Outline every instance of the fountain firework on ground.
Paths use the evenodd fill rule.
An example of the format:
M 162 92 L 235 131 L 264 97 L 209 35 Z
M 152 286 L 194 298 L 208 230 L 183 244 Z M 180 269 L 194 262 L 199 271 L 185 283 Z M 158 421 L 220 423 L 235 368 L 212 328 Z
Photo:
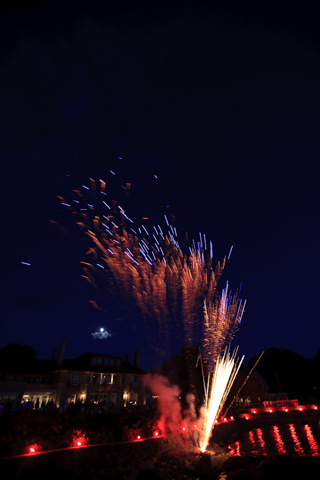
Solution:
M 73 196 L 68 203 L 63 197 L 58 197 L 62 205 L 77 216 L 77 224 L 91 240 L 86 261 L 82 262 L 84 278 L 94 287 L 105 294 L 107 290 L 119 293 L 126 303 L 138 308 L 145 320 L 145 330 L 151 332 L 160 343 L 169 347 L 174 330 L 180 339 L 183 331 L 184 344 L 202 344 L 209 370 L 212 370 L 217 357 L 223 350 L 225 345 L 230 343 L 241 320 L 246 305 L 239 298 L 238 292 L 230 293 L 227 285 L 220 298 L 217 292 L 217 285 L 225 266 L 226 258 L 213 269 L 213 250 L 212 243 L 208 242 L 205 235 L 199 234 L 199 241 L 192 241 L 190 246 L 181 251 L 176 228 L 168 222 L 168 214 L 163 216 L 163 224 L 152 225 L 145 216 L 134 222 L 117 201 L 109 199 L 106 189 L 106 183 L 101 179 L 97 182 L 90 178 L 89 186 L 83 184 L 80 190 L 73 190 Z M 122 190 L 124 197 L 123 202 L 127 200 L 132 185 L 126 183 Z M 97 308 L 98 304 L 92 300 L 91 304 Z
M 101 179 L 97 182 L 90 178 L 90 187 L 83 184 L 81 190 L 73 190 L 74 197 L 69 203 L 62 197 L 58 197 L 62 205 L 70 209 L 77 217 L 77 224 L 92 241 L 87 252 L 88 261 L 82 262 L 84 277 L 93 287 L 98 288 L 101 278 L 106 289 L 120 293 L 125 300 L 138 308 L 147 321 L 155 320 L 158 328 L 156 337 L 161 339 L 163 344 L 169 345 L 169 339 L 173 326 L 178 327 L 180 333 L 182 323 L 186 345 L 194 343 L 195 331 L 201 331 L 204 354 L 208 370 L 214 373 L 208 378 L 207 401 L 202 413 L 203 418 L 196 430 L 202 451 L 206 450 L 214 423 L 227 397 L 237 371 L 236 352 L 231 357 L 228 350 L 221 354 L 226 345 L 230 345 L 235 332 L 241 321 L 245 306 L 242 302 L 237 291 L 233 294 L 229 291 L 228 282 L 220 297 L 217 291 L 217 285 L 225 266 L 226 258 L 213 269 L 213 250 L 212 243 L 207 244 L 206 236 L 199 233 L 199 242 L 193 240 L 187 251 L 181 251 L 176 228 L 169 223 L 168 216 L 164 214 L 165 225 L 150 225 L 148 217 L 143 217 L 137 223 L 132 220 L 115 200 L 107 200 L 106 183 Z M 175 431 L 183 418 L 188 422 L 194 420 L 192 402 L 189 396 L 190 412 L 185 412 L 183 417 L 178 399 L 178 387 L 169 385 L 168 381 L 157 377 L 147 377 L 151 390 L 158 395 L 161 413 L 160 428 L 164 431 Z M 127 183 L 123 189 L 128 198 L 131 185 Z M 99 308 L 95 301 L 91 301 L 92 305 Z
M 225 350 L 223 356 L 218 356 L 215 366 L 214 372 L 211 376 L 209 375 L 207 387 L 207 399 L 204 411 L 204 429 L 203 436 L 201 439 L 201 449 L 204 453 L 206 449 L 216 420 L 224 405 L 234 380 L 242 362 L 244 357 L 238 363 L 236 359 L 237 349 L 236 349 L 231 356 L 229 350 Z
M 215 422 L 219 415 L 226 401 L 234 380 L 243 360 L 237 361 L 236 357 L 237 353 L 237 348 L 231 355 L 227 348 L 223 355 L 217 358 L 213 374 L 209 374 L 207 385 L 206 400 L 205 404 L 200 410 L 199 418 L 197 418 L 194 402 L 194 397 L 191 393 L 186 398 L 188 406 L 187 409 L 182 410 L 179 398 L 181 392 L 178 386 L 171 384 L 167 378 L 157 374 L 152 375 L 148 374 L 143 378 L 144 385 L 149 387 L 157 399 L 157 405 L 160 416 L 158 422 L 158 426 L 162 433 L 166 434 L 182 432 L 190 437 L 196 445 L 200 447 L 202 452 L 206 451 L 212 432 Z

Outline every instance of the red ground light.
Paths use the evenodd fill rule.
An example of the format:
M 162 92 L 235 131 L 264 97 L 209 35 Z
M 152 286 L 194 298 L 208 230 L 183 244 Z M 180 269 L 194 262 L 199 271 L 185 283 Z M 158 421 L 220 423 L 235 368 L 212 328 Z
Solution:
M 38 453 L 38 448 L 36 444 L 34 444 L 30 446 L 28 450 L 29 453 L 32 454 Z

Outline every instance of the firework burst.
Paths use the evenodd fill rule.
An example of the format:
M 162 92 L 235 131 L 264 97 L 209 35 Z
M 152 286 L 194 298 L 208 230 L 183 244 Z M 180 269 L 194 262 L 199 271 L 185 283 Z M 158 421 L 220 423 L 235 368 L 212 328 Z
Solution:
M 245 309 L 246 301 L 242 302 L 237 291 L 233 295 L 228 290 L 228 281 L 226 286 L 222 291 L 221 296 L 217 295 L 214 301 L 208 301 L 206 297 L 204 300 L 204 314 L 203 321 L 204 333 L 203 337 L 204 339 L 203 344 L 204 354 L 207 360 L 209 370 L 212 371 L 214 365 L 218 356 L 222 352 L 226 345 L 230 345 L 239 326 Z
M 224 293 L 220 302 L 216 291 L 218 283 L 225 266 L 225 259 L 213 268 L 213 251 L 212 242 L 207 242 L 206 236 L 199 233 L 199 241 L 193 240 L 184 252 L 180 246 L 176 227 L 169 222 L 168 215 L 163 215 L 162 224 L 152 225 L 147 217 L 142 217 L 137 221 L 130 218 L 123 207 L 117 201 L 110 199 L 106 191 L 106 182 L 90 179 L 90 183 L 73 192 L 73 198 L 69 201 L 59 196 L 60 203 L 76 216 L 76 223 L 91 241 L 85 259 L 82 263 L 83 276 L 93 287 L 105 293 L 107 289 L 118 293 L 128 305 L 138 307 L 148 328 L 152 320 L 157 326 L 157 337 L 168 347 L 173 328 L 181 339 L 182 330 L 185 344 L 192 344 L 196 338 L 205 337 L 205 355 L 214 361 L 224 341 L 228 339 L 228 330 L 234 331 L 243 310 L 237 298 Z M 123 202 L 127 200 L 132 185 L 126 183 L 123 187 L 124 197 Z M 218 339 L 211 348 L 214 337 Z M 94 300 L 93 305 L 98 305 Z

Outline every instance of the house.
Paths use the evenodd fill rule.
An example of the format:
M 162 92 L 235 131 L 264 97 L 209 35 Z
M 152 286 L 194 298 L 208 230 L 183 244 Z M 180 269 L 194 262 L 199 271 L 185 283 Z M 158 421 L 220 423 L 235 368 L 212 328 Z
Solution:
M 0 365 L 0 406 L 4 407 L 9 411 L 15 411 L 21 404 L 28 405 L 32 408 L 40 408 L 50 403 L 54 403 L 58 407 L 75 402 L 87 402 L 102 403 L 106 406 L 123 407 L 130 405 L 144 406 L 148 400 L 142 381 L 145 371 L 140 368 L 140 353 L 137 349 L 134 354 L 134 364 L 129 363 L 131 362 L 128 354 L 125 361 L 119 356 L 113 356 L 108 354 L 86 353 L 75 359 L 64 359 L 66 343 L 62 342 L 59 355 L 56 349 L 52 360 L 40 360 L 34 359 L 26 363 L 10 365 L 10 363 Z
M 108 406 L 125 407 L 130 404 L 142 406 L 146 404 L 146 399 L 145 390 L 142 382 L 142 378 L 145 373 L 139 366 L 139 352 L 135 350 L 135 361 L 133 365 L 127 361 L 123 361 L 121 357 L 105 354 L 87 353 L 73 360 L 66 360 L 54 371 L 53 382 L 55 394 L 55 402 L 58 407 L 63 401 L 67 403 L 81 401 L 102 402 Z
M 21 403 L 28 402 L 32 402 L 33 406 L 41 406 L 42 402 L 46 403 L 53 399 L 55 395 L 53 388 L 53 372 L 56 365 L 55 362 L 48 360 L 34 360 L 27 363 L 22 362 L 19 366 L 15 365 L 0 365 L 0 405 L 8 411 L 15 411 Z

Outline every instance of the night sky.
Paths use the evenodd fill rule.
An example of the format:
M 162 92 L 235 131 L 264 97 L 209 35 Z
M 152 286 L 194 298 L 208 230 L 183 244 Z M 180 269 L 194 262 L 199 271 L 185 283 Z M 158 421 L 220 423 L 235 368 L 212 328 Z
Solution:
M 0 53 L 1 263 L 1 326 L 0 347 L 13 342 L 33 345 L 39 358 L 50 358 L 54 347 L 66 338 L 68 359 L 89 351 L 125 355 L 141 348 L 142 367 L 156 366 L 157 360 L 143 328 L 110 297 L 104 300 L 110 307 L 108 315 L 93 308 L 89 302 L 95 296 L 81 275 L 80 263 L 86 251 L 81 234 L 70 224 L 70 232 L 64 233 L 49 220 L 66 221 L 56 195 L 64 195 L 92 178 L 110 178 L 110 170 L 114 171 L 113 186 L 132 182 L 132 216 L 158 215 L 158 204 L 163 205 L 175 215 L 178 232 L 188 231 L 189 238 L 198 238 L 201 231 L 213 242 L 215 261 L 222 260 L 233 244 L 233 251 L 220 283 L 222 289 L 227 279 L 233 291 L 243 282 L 241 294 L 247 301 L 247 307 L 235 342 L 247 359 L 270 347 L 288 348 L 310 359 L 320 348 L 318 299 L 319 293 L 319 220 L 318 169 L 320 145 L 320 47 L 319 12 L 306 1 L 297 10 L 291 3 L 243 2 L 213 7 L 216 2 L 164 2 L 116 2 L 62 2 L 22 2 L 24 6 L 13 1 L 2 7 L 0 19 Z M 101 327 L 113 332 L 112 338 L 94 341 L 90 334 Z

